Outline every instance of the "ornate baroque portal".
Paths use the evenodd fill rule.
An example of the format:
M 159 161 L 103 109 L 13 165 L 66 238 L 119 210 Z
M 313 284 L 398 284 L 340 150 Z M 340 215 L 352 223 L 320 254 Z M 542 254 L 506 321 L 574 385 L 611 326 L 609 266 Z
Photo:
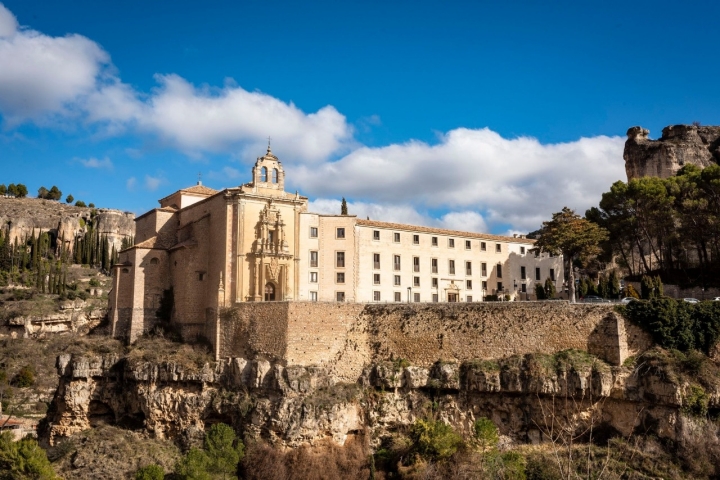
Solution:
M 253 271 L 254 301 L 265 301 L 284 300 L 292 298 L 291 283 L 293 263 L 293 256 L 290 252 L 285 233 L 285 224 L 278 209 L 273 205 L 273 200 L 269 200 L 267 204 L 260 213 L 260 217 L 256 229 L 256 237 L 250 257 L 254 266 Z

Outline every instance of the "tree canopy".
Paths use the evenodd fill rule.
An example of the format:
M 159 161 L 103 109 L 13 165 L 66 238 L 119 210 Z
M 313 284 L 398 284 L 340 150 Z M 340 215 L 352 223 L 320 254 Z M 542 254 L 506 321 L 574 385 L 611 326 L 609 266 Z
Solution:
M 568 207 L 564 207 L 561 211 L 553 214 L 552 220 L 544 222 L 535 245 L 536 250 L 553 254 L 562 254 L 568 265 L 568 278 L 570 298 L 571 302 L 575 302 L 575 291 L 573 265 L 574 260 L 586 261 L 591 256 L 596 255 L 601 252 L 600 243 L 608 238 L 608 232 L 596 224 L 578 215 Z

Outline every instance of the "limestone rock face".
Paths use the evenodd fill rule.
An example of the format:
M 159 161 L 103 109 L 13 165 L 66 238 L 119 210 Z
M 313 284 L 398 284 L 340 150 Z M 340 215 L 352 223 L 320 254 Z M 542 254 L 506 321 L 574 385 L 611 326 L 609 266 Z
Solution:
M 675 125 L 663 128 L 661 139 L 654 140 L 648 139 L 649 131 L 639 126 L 631 127 L 627 132 L 628 138 L 626 142 L 623 157 L 625 161 L 626 171 L 628 181 L 646 176 L 667 178 L 675 175 L 680 168 L 687 164 L 691 164 L 704 168 L 715 163 L 720 163 L 720 126 Z
M 539 443 L 547 440 L 548 411 L 560 419 L 575 419 L 582 430 L 590 421 L 626 435 L 642 426 L 661 438 L 676 440 L 682 433 L 686 419 L 680 414 L 692 388 L 658 371 L 640 374 L 628 367 L 612 367 L 597 361 L 559 368 L 549 367 L 542 357 L 515 357 L 501 361 L 438 362 L 429 368 L 389 362 L 367 365 L 356 383 L 342 383 L 327 368 L 290 366 L 264 359 L 231 358 L 194 368 L 172 363 L 134 363 L 118 355 L 82 356 L 60 355 L 57 364 L 60 382 L 40 437 L 53 444 L 62 438 L 107 422 L 143 431 L 157 438 L 172 438 L 186 443 L 199 436 L 208 424 L 221 421 L 232 425 L 245 436 L 262 438 L 287 448 L 329 439 L 342 446 L 348 437 L 367 430 L 376 445 L 399 427 L 426 417 L 431 412 L 468 435 L 476 418 L 491 418 L 507 441 Z M 710 407 L 720 407 L 720 391 L 707 391 Z

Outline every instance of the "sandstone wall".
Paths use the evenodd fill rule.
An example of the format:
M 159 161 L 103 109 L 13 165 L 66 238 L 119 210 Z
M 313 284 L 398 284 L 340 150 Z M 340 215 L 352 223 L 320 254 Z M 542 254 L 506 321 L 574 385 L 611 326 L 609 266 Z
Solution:
M 369 304 L 310 302 L 289 302 L 246 303 L 229 310 L 223 321 L 219 357 L 249 356 L 259 353 L 269 355 L 290 365 L 325 365 L 330 367 L 339 378 L 355 381 L 369 362 L 403 359 L 414 365 L 428 366 L 439 360 L 460 362 L 478 358 L 498 358 L 527 353 L 552 353 L 571 348 L 588 351 L 614 364 L 621 364 L 627 357 L 652 346 L 649 336 L 614 312 L 613 305 L 570 304 L 556 301 L 550 302 L 468 303 L 440 304 Z

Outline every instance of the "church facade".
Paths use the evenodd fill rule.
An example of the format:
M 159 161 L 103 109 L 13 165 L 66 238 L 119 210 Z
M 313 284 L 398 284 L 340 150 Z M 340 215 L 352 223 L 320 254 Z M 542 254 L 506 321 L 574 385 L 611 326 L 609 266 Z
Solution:
M 217 192 L 200 184 L 176 192 L 160 200 L 160 206 L 136 218 L 136 244 L 120 253 L 120 260 L 114 267 L 114 284 L 108 300 L 113 336 L 133 340 L 154 326 L 163 315 L 178 326 L 184 339 L 200 336 L 216 339 L 221 309 L 245 302 L 294 301 L 342 302 L 480 302 L 489 294 L 521 300 L 533 300 L 535 285 L 550 279 L 560 286 L 564 277 L 562 258 L 532 253 L 533 241 L 522 236 L 510 237 L 448 230 L 360 219 L 351 215 L 330 215 L 308 212 L 308 198 L 285 190 L 285 173 L 281 163 L 268 147 L 267 154 L 258 158 L 252 170 L 252 182 Z

